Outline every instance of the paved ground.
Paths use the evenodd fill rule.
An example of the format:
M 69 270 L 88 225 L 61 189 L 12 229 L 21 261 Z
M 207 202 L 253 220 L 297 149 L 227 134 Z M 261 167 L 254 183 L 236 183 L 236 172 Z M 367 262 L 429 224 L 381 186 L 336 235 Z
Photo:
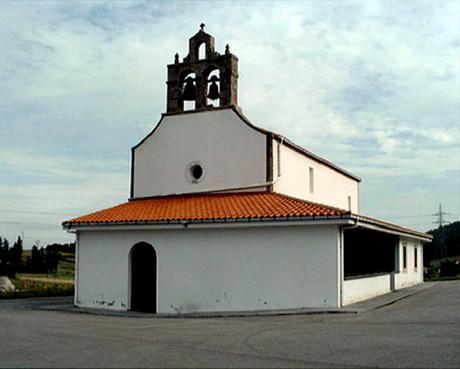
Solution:
M 181 318 L 175 319 L 138 317 L 98 316 L 65 311 L 40 311 L 40 305 L 64 303 L 66 299 L 0 300 L 0 367 L 367 367 L 460 368 L 460 281 L 440 283 L 390 305 L 356 314 L 325 314 L 212 318 Z

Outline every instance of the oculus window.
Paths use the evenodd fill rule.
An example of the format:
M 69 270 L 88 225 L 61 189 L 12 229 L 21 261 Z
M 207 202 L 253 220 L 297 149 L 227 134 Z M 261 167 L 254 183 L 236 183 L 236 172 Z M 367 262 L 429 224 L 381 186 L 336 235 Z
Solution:
M 197 183 L 201 181 L 204 177 L 204 168 L 202 164 L 202 163 L 196 161 L 191 163 L 187 166 L 185 173 L 185 175 L 188 181 L 192 183 Z

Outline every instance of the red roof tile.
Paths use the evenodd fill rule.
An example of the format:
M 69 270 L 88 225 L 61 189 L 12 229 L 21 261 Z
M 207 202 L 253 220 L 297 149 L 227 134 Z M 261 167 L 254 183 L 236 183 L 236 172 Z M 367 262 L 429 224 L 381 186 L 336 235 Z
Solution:
M 279 194 L 265 192 L 263 193 L 241 193 L 182 195 L 133 200 L 126 203 L 67 221 L 62 224 L 66 227 L 86 223 L 96 224 L 107 223 L 128 223 L 174 221 L 188 220 L 193 221 L 200 221 L 271 218 L 300 217 L 334 217 L 348 213 L 344 210 L 317 204 Z

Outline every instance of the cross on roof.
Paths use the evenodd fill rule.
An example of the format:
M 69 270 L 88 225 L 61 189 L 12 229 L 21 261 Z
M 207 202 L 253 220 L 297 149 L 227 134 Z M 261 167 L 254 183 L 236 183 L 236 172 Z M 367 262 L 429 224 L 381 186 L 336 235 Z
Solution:
M 203 23 L 201 23 L 200 26 L 201 31 L 204 31 L 205 24 Z

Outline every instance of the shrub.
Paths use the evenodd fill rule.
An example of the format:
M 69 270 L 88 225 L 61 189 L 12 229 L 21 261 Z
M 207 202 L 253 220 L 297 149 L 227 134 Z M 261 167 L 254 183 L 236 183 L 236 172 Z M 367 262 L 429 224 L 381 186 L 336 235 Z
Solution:
M 454 276 L 458 274 L 460 274 L 460 265 L 459 265 L 452 259 L 446 259 L 441 262 L 440 269 L 440 275 L 441 277 L 450 276 Z

